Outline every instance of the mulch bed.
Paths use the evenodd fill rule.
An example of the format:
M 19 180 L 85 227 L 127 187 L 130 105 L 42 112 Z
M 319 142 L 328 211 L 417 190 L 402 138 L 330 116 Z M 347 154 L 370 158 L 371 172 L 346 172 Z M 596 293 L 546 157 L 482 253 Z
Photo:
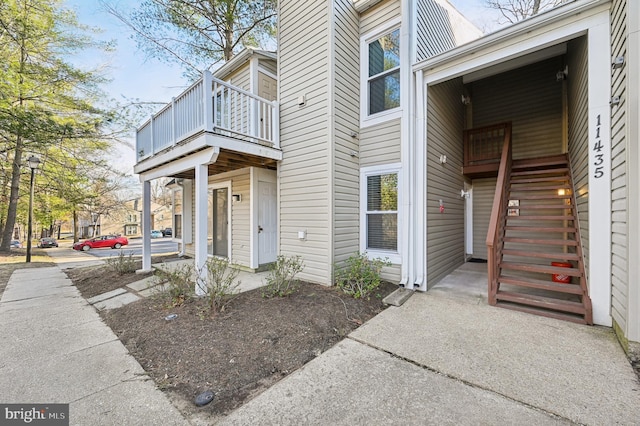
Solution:
M 364 322 L 383 310 L 382 298 L 398 287 L 385 282 L 371 298 L 357 301 L 334 288 L 302 283 L 298 292 L 283 298 L 263 298 L 261 288 L 238 295 L 223 312 L 211 317 L 203 299 L 189 299 L 179 307 L 166 307 L 166 299 L 147 298 L 115 310 L 100 312 L 103 318 L 161 389 L 169 393 L 176 406 L 188 417 L 194 416 L 211 421 L 235 408 L 330 348 Z M 194 398 L 206 389 L 216 393 L 213 402 L 201 408 L 195 406 Z M 164 318 L 170 313 L 177 313 L 177 318 L 169 321 Z

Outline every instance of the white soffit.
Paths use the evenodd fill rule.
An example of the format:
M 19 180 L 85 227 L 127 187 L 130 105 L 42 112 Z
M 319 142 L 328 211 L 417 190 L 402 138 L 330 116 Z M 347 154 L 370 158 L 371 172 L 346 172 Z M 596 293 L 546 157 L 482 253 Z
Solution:
M 547 59 L 565 54 L 567 51 L 567 43 L 563 43 L 513 59 L 467 74 L 463 76 L 463 83 L 465 84 L 518 68 Z

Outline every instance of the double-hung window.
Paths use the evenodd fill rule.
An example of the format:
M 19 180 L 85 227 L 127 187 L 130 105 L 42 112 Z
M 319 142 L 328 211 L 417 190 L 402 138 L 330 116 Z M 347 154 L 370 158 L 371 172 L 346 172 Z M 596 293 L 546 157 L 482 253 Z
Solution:
M 398 221 L 399 205 L 399 164 L 383 167 L 363 168 L 361 174 L 361 215 L 362 219 L 361 236 L 361 250 L 365 251 L 372 257 L 387 257 L 392 261 L 399 261 Z
M 400 31 L 399 22 L 383 30 L 364 37 L 361 42 L 361 54 L 363 58 L 361 71 L 362 85 L 361 113 L 363 125 L 369 122 L 373 124 L 379 121 L 394 118 L 392 112 L 399 111 L 401 94 L 400 75 L 401 60 L 400 43 Z

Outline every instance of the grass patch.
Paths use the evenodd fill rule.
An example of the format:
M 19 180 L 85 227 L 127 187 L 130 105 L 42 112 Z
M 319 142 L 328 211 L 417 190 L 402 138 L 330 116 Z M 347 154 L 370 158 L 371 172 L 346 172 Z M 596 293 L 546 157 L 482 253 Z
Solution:
M 9 252 L 0 252 L 0 298 L 11 276 L 15 270 L 28 268 L 47 267 L 55 266 L 48 255 L 43 251 L 39 249 L 32 249 L 32 254 L 31 263 L 26 263 L 26 249 L 13 249 Z

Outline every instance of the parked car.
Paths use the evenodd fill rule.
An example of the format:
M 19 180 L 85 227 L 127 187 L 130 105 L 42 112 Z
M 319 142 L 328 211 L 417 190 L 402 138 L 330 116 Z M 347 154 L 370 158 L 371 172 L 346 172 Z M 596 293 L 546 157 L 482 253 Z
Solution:
M 162 232 L 163 231 L 157 230 L 152 230 L 150 234 L 150 237 L 153 238 L 161 238 L 164 236 Z
M 18 240 L 11 240 L 10 244 L 10 248 L 21 248 L 23 247 L 21 242 Z
M 163 231 L 163 235 L 166 237 L 171 237 L 172 235 L 172 228 L 165 228 Z
M 49 237 L 45 237 L 40 239 L 37 246 L 39 248 L 45 248 L 58 247 L 58 245 L 57 241 L 53 238 Z
M 128 239 L 125 237 L 114 235 L 106 235 L 104 236 L 100 236 L 79 242 L 74 244 L 73 247 L 74 250 L 80 250 L 87 251 L 91 249 L 98 248 L 109 248 L 118 249 L 123 246 L 128 245 Z

